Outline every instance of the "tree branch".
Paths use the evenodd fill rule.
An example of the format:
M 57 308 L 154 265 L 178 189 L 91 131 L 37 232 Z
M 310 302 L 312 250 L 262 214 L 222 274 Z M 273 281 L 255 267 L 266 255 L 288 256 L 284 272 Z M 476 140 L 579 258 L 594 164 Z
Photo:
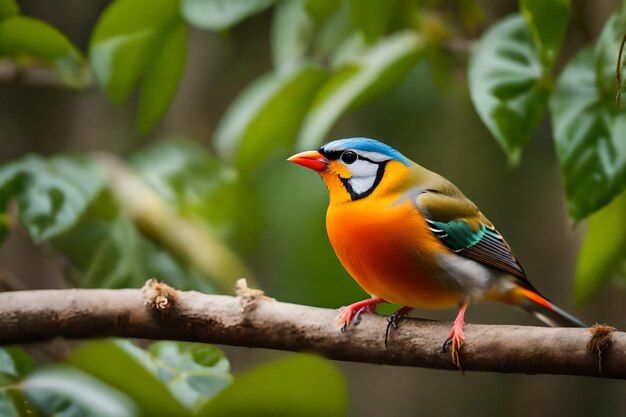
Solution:
M 7 60 L 0 60 L 0 86 L 5 85 L 15 85 L 29 87 L 63 89 L 77 90 L 78 89 L 86 89 L 95 87 L 93 78 L 87 66 L 85 65 L 83 79 L 76 81 L 76 85 L 71 84 L 61 78 L 57 72 L 46 66 L 40 66 L 35 64 L 29 65 L 18 64 Z
M 455 370 L 449 353 L 443 353 L 441 348 L 452 324 L 418 319 L 401 320 L 399 328 L 391 332 L 389 346 L 384 346 L 385 317 L 367 314 L 358 326 L 342 335 L 337 324 L 338 311 L 279 302 L 264 296 L 261 291 L 240 286 L 237 297 L 201 294 L 196 292 L 180 292 L 152 280 L 143 289 L 103 290 L 43 290 L 0 293 L 0 344 L 24 343 L 60 337 L 81 339 L 112 336 L 153 339 L 168 339 L 295 351 L 315 351 L 333 359 L 358 362 Z M 509 373 L 582 375 L 626 379 L 626 333 L 618 332 L 607 326 L 597 326 L 591 329 L 482 325 L 467 324 L 465 333 L 466 342 L 461 351 L 463 370 L 502 372 Z

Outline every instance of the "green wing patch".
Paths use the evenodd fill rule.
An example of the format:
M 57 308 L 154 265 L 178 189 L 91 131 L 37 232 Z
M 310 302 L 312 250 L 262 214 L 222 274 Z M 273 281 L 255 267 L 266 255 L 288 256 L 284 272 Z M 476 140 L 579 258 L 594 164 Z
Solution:
M 518 277 L 523 285 L 533 290 L 532 285 L 528 282 L 521 266 L 513 255 L 510 248 L 495 228 L 481 223 L 476 229 L 464 220 L 455 220 L 448 222 L 439 222 L 427 219 L 428 227 L 439 240 L 451 250 L 458 254 L 494 268 Z
M 474 230 L 465 220 L 456 220 L 448 222 L 439 222 L 430 220 L 426 220 L 430 229 L 447 247 L 456 252 L 457 252 L 470 247 L 476 244 L 482 239 L 486 232 L 486 226 L 480 224 L 478 228 Z

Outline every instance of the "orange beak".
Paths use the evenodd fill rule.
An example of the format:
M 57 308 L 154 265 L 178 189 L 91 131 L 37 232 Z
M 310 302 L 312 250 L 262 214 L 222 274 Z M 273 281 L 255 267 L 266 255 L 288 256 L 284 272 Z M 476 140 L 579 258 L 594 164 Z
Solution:
M 289 161 L 318 172 L 323 171 L 328 167 L 329 161 L 322 154 L 317 151 L 306 151 L 294 155 L 287 159 Z

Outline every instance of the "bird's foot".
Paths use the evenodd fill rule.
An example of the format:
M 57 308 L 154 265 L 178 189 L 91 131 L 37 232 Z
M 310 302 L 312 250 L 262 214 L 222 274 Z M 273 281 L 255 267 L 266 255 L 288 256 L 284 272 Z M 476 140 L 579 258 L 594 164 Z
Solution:
M 398 326 L 398 322 L 409 313 L 412 309 L 412 307 L 404 306 L 395 312 L 387 318 L 388 323 L 385 334 L 385 346 L 387 346 L 389 332 L 391 328 L 396 329 Z
M 442 352 L 444 353 L 451 348 L 451 354 L 452 362 L 462 371 L 460 359 L 460 350 L 464 342 L 465 338 L 463 330 L 464 320 L 464 315 L 467 304 L 463 304 L 460 309 L 458 316 L 455 320 L 448 338 L 447 338 L 442 347 Z
M 446 340 L 443 345 L 442 351 L 445 353 L 447 350 L 451 348 L 451 354 L 452 362 L 461 370 L 460 355 L 460 350 L 464 342 L 464 335 L 462 329 L 455 333 L 454 328 L 450 335 Z
M 370 313 L 375 311 L 376 305 L 377 305 L 386 301 L 379 298 L 373 298 L 365 300 L 340 308 L 341 315 L 338 320 L 338 324 L 340 324 L 342 333 L 348 331 L 351 325 L 359 325 L 362 313 Z

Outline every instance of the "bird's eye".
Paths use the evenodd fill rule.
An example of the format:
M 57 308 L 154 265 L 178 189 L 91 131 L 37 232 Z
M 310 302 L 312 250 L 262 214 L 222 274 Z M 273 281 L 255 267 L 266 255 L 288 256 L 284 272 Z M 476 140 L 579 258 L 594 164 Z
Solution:
M 341 160 L 345 163 L 348 164 L 350 164 L 354 163 L 357 159 L 357 155 L 355 152 L 349 151 L 345 151 L 341 156 Z

